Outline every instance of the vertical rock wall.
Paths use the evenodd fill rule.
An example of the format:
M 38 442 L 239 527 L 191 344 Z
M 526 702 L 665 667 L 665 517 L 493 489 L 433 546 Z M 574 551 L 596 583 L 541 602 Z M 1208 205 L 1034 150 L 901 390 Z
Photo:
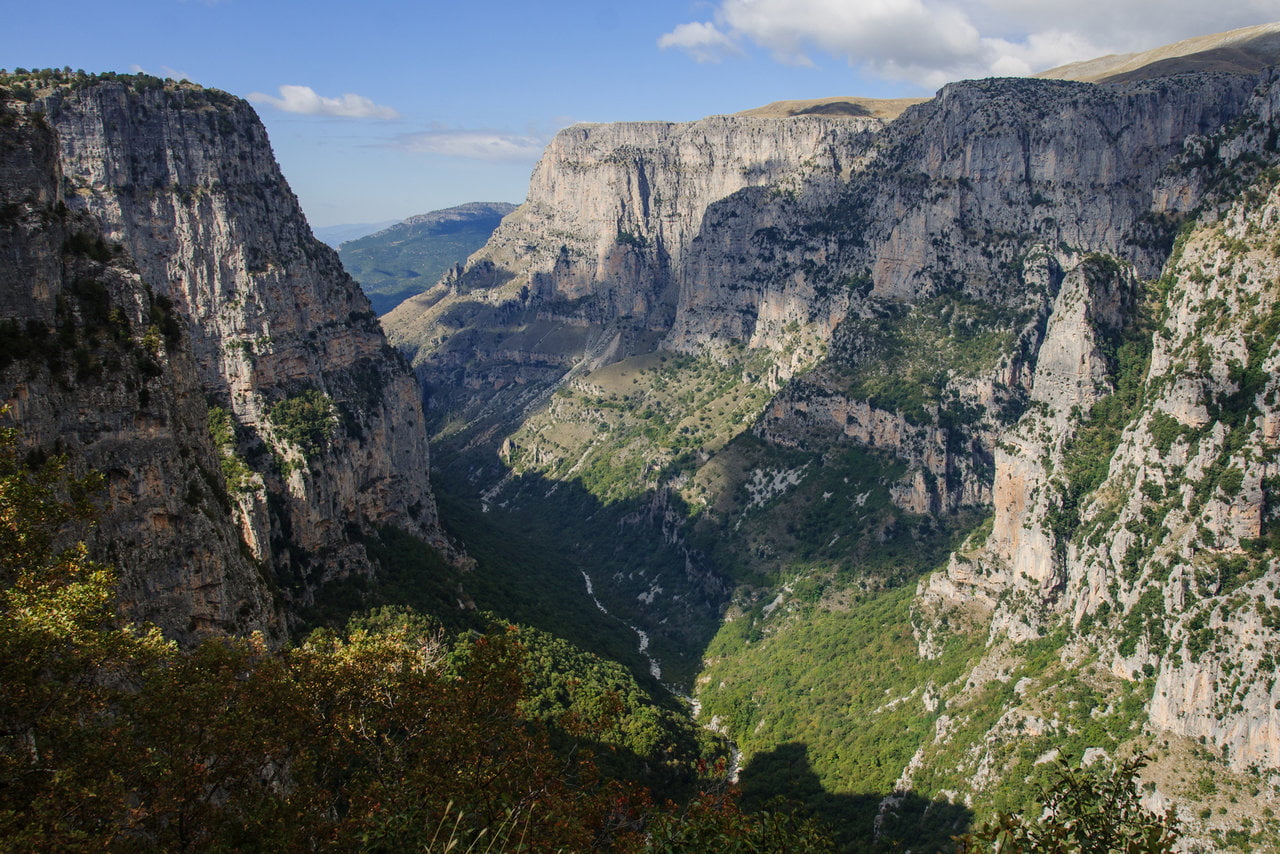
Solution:
M 57 136 L 41 114 L 16 112 L 13 105 L 0 105 L 0 255 L 0 313 L 3 317 L 0 393 L 6 423 L 17 426 L 37 457 L 64 453 L 75 471 L 99 471 L 104 477 L 99 519 L 94 527 L 66 532 L 66 536 L 86 540 L 95 556 L 119 568 L 122 605 L 131 616 L 159 624 L 169 636 L 188 642 L 207 634 L 261 631 L 277 642 L 284 637 L 284 615 L 271 593 L 270 565 L 254 560 L 242 543 L 209 431 L 205 395 L 196 371 L 191 339 L 165 301 L 152 292 L 123 248 L 101 240 L 102 224 L 90 214 L 71 212 L 64 203 Z
M 185 436 L 177 441 L 181 457 L 194 455 L 232 522 L 231 560 L 221 548 L 206 560 L 254 567 L 262 596 L 270 585 L 284 594 L 284 605 L 306 605 L 326 580 L 374 571 L 361 539 L 382 525 L 396 526 L 446 549 L 428 482 L 428 450 L 418 387 L 404 359 L 388 345 L 367 301 L 331 249 L 316 241 L 274 160 L 265 132 L 247 104 L 222 92 L 140 76 L 46 80 L 31 104 L 12 103 L 21 123 L 40 128 L 49 151 L 40 204 L 62 210 L 91 241 L 111 248 L 107 268 L 127 268 L 136 290 L 133 312 L 160 303 L 164 317 L 130 321 L 137 338 L 159 328 L 160 364 L 172 373 Z M 157 462 L 141 459 L 116 465 L 129 489 L 184 492 L 169 473 L 148 471 Z M 76 403 L 84 420 L 132 418 L 127 402 L 93 398 Z M 24 427 L 54 406 L 72 406 L 43 390 L 18 412 Z M 20 275 L 11 284 L 14 300 L 38 307 L 54 299 L 50 287 L 36 283 L 29 299 Z M 159 583 L 151 571 L 126 570 L 126 583 L 144 591 Z M 193 555 L 207 550 L 201 537 L 185 532 L 171 537 Z M 189 580 L 178 574 L 163 583 L 171 587 L 208 585 L 193 565 Z M 51 228 L 29 228 L 22 240 L 59 243 Z M 154 514 L 153 531 L 167 524 Z M 213 619 L 224 629 L 235 621 Z M 163 620 L 169 630 L 182 620 Z M 157 554 L 168 546 L 148 544 Z
M 256 558 L 272 560 L 302 593 L 327 577 L 371 570 L 353 532 L 392 523 L 423 536 L 439 536 L 427 475 L 427 448 L 417 389 L 398 354 L 388 347 L 369 304 L 331 249 L 315 239 L 275 163 L 264 130 L 247 104 L 236 99 L 182 85 L 138 90 L 115 82 L 52 95 L 44 105 L 58 136 L 69 207 L 93 212 L 104 224 L 106 238 L 124 245 L 153 289 L 169 295 L 189 323 L 201 381 L 211 401 L 233 413 L 242 452 L 250 454 L 265 448 L 286 466 L 258 465 L 263 482 L 238 495 L 243 530 Z M 308 392 L 320 392 L 332 402 L 338 424 L 320 448 L 298 448 L 271 418 L 272 407 Z

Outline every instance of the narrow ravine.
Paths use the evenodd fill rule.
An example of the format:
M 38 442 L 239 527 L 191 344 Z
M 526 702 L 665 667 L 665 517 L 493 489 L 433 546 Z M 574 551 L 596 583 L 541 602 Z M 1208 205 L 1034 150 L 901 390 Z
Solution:
M 611 614 L 595 595 L 592 579 L 586 571 L 580 570 L 589 596 L 601 612 L 621 622 L 636 634 L 639 642 L 638 651 L 648 661 L 650 672 L 654 678 L 661 682 L 661 667 L 657 660 L 648 654 L 649 638 L 647 633 Z M 730 762 L 725 771 L 725 777 L 728 782 L 737 784 L 739 776 L 742 754 L 736 743 L 729 739 L 730 753 Z M 662 683 L 666 689 L 689 704 L 693 719 L 698 721 L 702 708 L 699 700 L 676 689 L 672 686 Z M 726 734 L 718 729 L 714 731 Z
M 647 633 L 611 614 L 595 595 L 592 578 L 584 570 L 582 573 L 588 594 L 601 612 L 620 621 L 638 636 L 638 651 L 648 661 L 650 674 L 661 682 L 662 674 L 660 663 L 648 653 L 649 639 Z

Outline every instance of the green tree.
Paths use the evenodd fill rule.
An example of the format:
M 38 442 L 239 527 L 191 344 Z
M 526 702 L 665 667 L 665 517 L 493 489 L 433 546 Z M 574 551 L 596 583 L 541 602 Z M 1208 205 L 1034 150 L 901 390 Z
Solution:
M 812 826 L 783 815 L 744 815 L 730 793 L 704 794 L 683 805 L 656 806 L 635 782 L 601 776 L 586 745 L 601 742 L 627 704 L 612 689 L 569 699 L 560 717 L 531 712 L 525 646 L 514 627 L 448 638 L 434 622 L 408 611 L 385 611 L 352 621 L 344 632 L 319 630 L 293 650 L 271 651 L 260 637 L 209 639 L 192 651 L 181 651 L 152 628 L 132 626 L 118 615 L 112 570 L 89 559 L 82 543 L 60 548 L 60 538 L 90 518 L 97 477 L 73 477 L 63 457 L 32 464 L 20 453 L 14 430 L 0 431 L 0 850 L 116 851 L 153 850 L 616 851 L 826 851 Z M 581 740 L 558 746 L 552 738 L 553 725 Z
M 61 456 L 34 463 L 22 457 L 14 429 L 0 429 L 0 838 L 15 849 L 46 850 L 90 847 L 113 832 L 127 808 L 127 793 L 117 767 L 130 764 L 134 752 L 113 712 L 124 689 L 148 663 L 173 652 L 157 631 L 126 626 L 117 618 L 113 571 L 89 559 L 82 543 L 59 549 L 56 537 L 71 523 L 85 523 L 92 515 L 91 497 L 99 486 L 99 477 L 74 477 Z
M 1177 841 L 1177 820 L 1171 809 L 1166 815 L 1155 814 L 1141 805 L 1136 774 L 1147 763 L 1147 757 L 1138 755 L 1117 765 L 1096 764 L 1074 768 L 1060 759 L 1051 785 L 1040 794 L 1041 810 L 1030 817 L 1024 814 L 1001 813 L 977 830 L 957 839 L 960 854 L 1032 854 L 1171 854 Z
M 332 400 L 323 392 L 310 388 L 297 395 L 286 398 L 272 405 L 268 412 L 269 419 L 281 437 L 297 446 L 307 459 L 311 459 L 326 447 L 339 421 Z

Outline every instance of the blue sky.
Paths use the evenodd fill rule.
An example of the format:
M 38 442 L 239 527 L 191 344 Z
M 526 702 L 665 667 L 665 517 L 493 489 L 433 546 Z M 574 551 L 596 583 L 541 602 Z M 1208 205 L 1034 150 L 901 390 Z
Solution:
M 1061 0 L 672 0 L 570 2 L 330 0 L 126 0 L 119 2 L 0 0 L 0 68 L 63 67 L 183 77 L 251 99 L 266 125 L 285 174 L 314 226 L 395 219 L 468 201 L 522 201 L 536 155 L 556 129 L 575 122 L 659 119 L 680 121 L 755 107 L 774 100 L 849 95 L 881 97 L 930 94 L 948 80 L 995 74 L 1021 74 L 1107 53 L 1141 50 L 1189 37 L 1280 19 L 1280 0 L 1073 0 L 1066 15 Z

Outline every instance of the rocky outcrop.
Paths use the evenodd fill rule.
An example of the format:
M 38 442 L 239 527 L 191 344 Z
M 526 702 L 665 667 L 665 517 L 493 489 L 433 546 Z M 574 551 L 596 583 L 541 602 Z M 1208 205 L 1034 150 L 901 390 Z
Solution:
M 46 78 L 30 103 L 15 106 L 24 121 L 47 126 L 59 175 L 54 204 L 92 226 L 92 241 L 110 246 L 143 290 L 167 307 L 167 337 L 180 342 L 185 361 L 174 367 L 191 400 L 188 412 L 205 447 L 206 461 L 232 510 L 247 565 L 262 565 L 291 604 L 306 604 L 324 581 L 374 571 L 360 538 L 384 525 L 396 526 L 444 547 L 427 478 L 428 456 L 419 393 L 409 368 L 385 340 L 367 301 L 329 248 L 316 241 L 274 161 L 264 130 L 247 104 L 224 93 L 141 77 L 112 79 Z M 210 463 L 207 447 L 215 438 L 219 444 Z M 177 490 L 167 478 L 153 488 Z M 108 401 L 79 404 L 97 411 Z
M 1063 285 L 1035 371 L 1031 409 L 1001 441 L 996 463 L 994 527 L 985 544 L 921 586 L 923 611 L 983 601 L 993 612 L 992 631 L 1025 640 L 1064 620 L 1104 651 L 1113 673 L 1126 680 L 1155 676 L 1148 717 L 1153 726 L 1214 745 L 1237 770 L 1280 765 L 1279 694 L 1271 677 L 1278 645 L 1275 586 L 1280 576 L 1274 537 L 1277 462 L 1276 366 L 1280 351 L 1273 226 L 1280 204 L 1273 165 L 1277 83 L 1267 74 L 1245 115 L 1231 127 L 1188 145 L 1188 162 L 1172 171 L 1164 186 L 1216 179 L 1202 212 L 1185 231 L 1141 312 L 1131 308 L 1132 285 L 1097 287 L 1082 292 Z M 925 630 L 922 647 L 929 652 L 933 640 Z
M 66 535 L 86 540 L 94 555 L 119 566 L 121 604 L 134 617 L 161 625 L 169 636 L 188 642 L 209 633 L 261 631 L 278 642 L 283 637 L 284 615 L 271 593 L 270 568 L 254 560 L 242 543 L 208 425 L 204 391 L 197 377 L 190 339 L 168 301 L 151 291 L 122 247 L 102 240 L 102 224 L 89 214 L 71 212 L 64 203 L 57 136 L 42 116 L 4 107 L 0 116 L 0 249 L 7 261 L 0 269 L 0 339 L 0 397 L 5 401 L 4 422 L 17 426 L 34 454 L 64 453 L 75 470 L 104 474 L 98 524 Z

